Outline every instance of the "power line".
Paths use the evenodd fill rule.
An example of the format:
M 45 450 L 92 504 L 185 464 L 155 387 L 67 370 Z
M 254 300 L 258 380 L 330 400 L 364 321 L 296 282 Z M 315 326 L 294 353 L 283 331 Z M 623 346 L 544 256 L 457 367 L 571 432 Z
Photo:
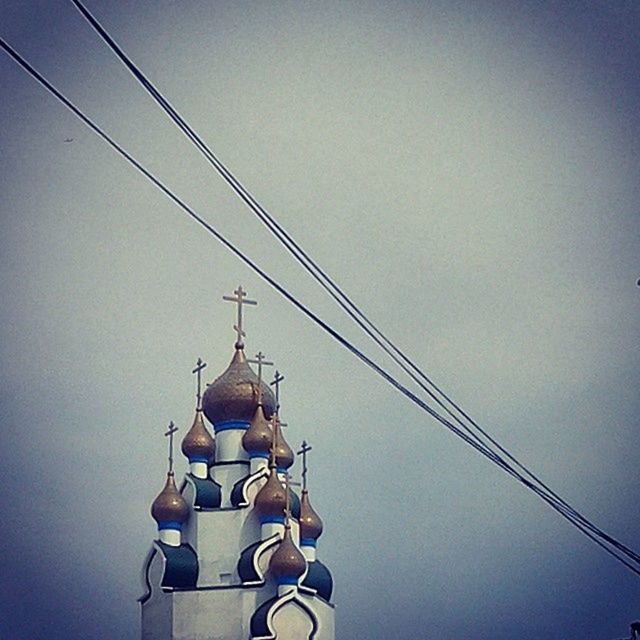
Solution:
M 494 447 L 530 479 L 545 491 L 562 510 L 570 513 L 594 533 L 640 563 L 640 556 L 596 526 L 553 490 L 513 455 L 484 429 L 431 379 L 371 321 L 339 286 L 304 250 L 226 167 L 210 148 L 139 68 L 80 0 L 70 0 L 132 74 L 143 86 L 171 119 L 197 148 L 225 181 L 303 267 L 325 290 L 353 321 L 433 400 L 463 429 L 475 440 L 493 454 L 495 463 L 499 461 L 507 467 L 512 466 L 491 448 Z
M 93 131 L 131 164 L 194 220 L 203 227 L 237 257 L 299 310 L 384 379 L 418 406 L 479 452 L 518 479 L 581 531 L 611 555 L 639 576 L 640 570 L 615 551 L 598 539 L 577 519 L 543 491 L 507 465 L 492 452 L 455 426 L 393 377 L 379 365 L 352 344 L 301 302 L 227 239 L 148 170 L 137 160 L 115 141 L 57 89 L 15 50 L 0 37 L 0 45 L 8 55 L 60 101 Z

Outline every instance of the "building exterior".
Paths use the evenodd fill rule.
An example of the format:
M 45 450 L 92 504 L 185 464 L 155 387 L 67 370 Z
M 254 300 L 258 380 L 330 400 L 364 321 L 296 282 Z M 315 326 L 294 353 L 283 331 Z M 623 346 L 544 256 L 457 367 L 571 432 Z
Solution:
M 142 640 L 334 640 L 334 606 L 331 602 L 333 583 L 330 572 L 316 556 L 316 542 L 322 532 L 322 522 L 311 506 L 306 485 L 306 442 L 302 446 L 303 485 L 300 497 L 291 488 L 288 475 L 296 457 L 283 436 L 278 416 L 277 390 L 280 377 L 276 372 L 276 396 L 262 380 L 263 355 L 257 355 L 258 375 L 252 369 L 243 351 L 242 306 L 248 303 L 240 286 L 232 299 L 238 304 L 237 337 L 233 356 L 227 369 L 200 396 L 200 375 L 205 363 L 197 361 L 198 391 L 194 422 L 180 444 L 190 466 L 182 481 L 176 485 L 170 444 L 169 469 L 164 487 L 153 503 L 151 512 L 158 525 L 158 538 L 153 542 L 143 567 L 144 595 L 140 598 Z M 172 443 L 175 428 L 171 425 L 167 433 Z

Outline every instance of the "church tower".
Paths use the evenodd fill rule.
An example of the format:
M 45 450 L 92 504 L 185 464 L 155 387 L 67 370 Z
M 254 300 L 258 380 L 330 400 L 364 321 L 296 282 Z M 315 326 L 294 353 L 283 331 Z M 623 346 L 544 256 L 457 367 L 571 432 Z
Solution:
M 240 286 L 232 295 L 223 298 L 237 303 L 236 341 L 233 356 L 227 369 L 201 393 L 201 375 L 206 364 L 199 359 L 193 373 L 197 375 L 197 399 L 193 423 L 181 441 L 181 450 L 188 462 L 188 471 L 177 486 L 173 465 L 173 439 L 177 429 L 172 422 L 165 435 L 169 438 L 169 466 L 164 486 L 152 504 L 151 514 L 159 530 L 143 566 L 144 595 L 140 598 L 142 640 L 335 640 L 332 575 L 317 557 L 316 544 L 322 532 L 322 522 L 309 503 L 307 455 L 311 448 L 304 441 L 299 454 L 302 460 L 302 489 L 300 498 L 291 487 L 290 470 L 296 457 L 284 438 L 279 413 L 279 385 L 284 378 L 278 371 L 273 382 L 275 394 L 262 378 L 263 366 L 270 365 L 260 351 L 254 360 L 247 360 L 244 349 L 243 305 L 254 305 Z M 257 365 L 256 374 L 249 364 Z

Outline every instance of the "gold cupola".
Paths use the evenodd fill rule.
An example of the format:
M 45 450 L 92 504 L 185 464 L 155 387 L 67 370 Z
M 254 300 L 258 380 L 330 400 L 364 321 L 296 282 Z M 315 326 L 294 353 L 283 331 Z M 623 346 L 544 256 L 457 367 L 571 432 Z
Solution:
M 202 409 L 198 408 L 192 425 L 190 429 L 185 435 L 181 444 L 181 450 L 191 463 L 196 462 L 203 462 L 207 463 L 214 457 L 215 449 L 215 442 L 205 425 L 202 414 Z
M 249 427 L 243 436 L 242 443 L 244 448 L 249 454 L 251 458 L 269 458 L 269 453 L 272 445 L 273 437 L 273 433 L 270 425 L 264 414 L 262 403 L 257 406 Z
M 300 529 L 300 537 L 301 545 L 315 546 L 317 540 L 323 532 L 323 525 L 322 521 L 311 505 L 309 499 L 307 489 L 303 489 L 301 497 L 300 515 L 299 519 Z
M 158 529 L 181 529 L 181 525 L 189 518 L 189 508 L 187 503 L 180 493 L 179 493 L 175 484 L 173 471 L 169 471 L 167 475 L 165 486 L 152 503 L 151 510 L 151 515 L 158 524 Z
M 246 424 L 250 422 L 254 415 L 259 403 L 260 395 L 262 395 L 262 405 L 265 417 L 270 418 L 275 409 L 275 398 L 269 387 L 263 382 L 259 382 L 258 378 L 247 362 L 242 346 L 236 345 L 236 350 L 229 366 L 216 380 L 207 387 L 202 398 L 202 406 L 205 416 L 217 428 L 227 426 L 237 422 Z
M 274 523 L 284 523 L 284 519 L 287 502 L 287 498 L 286 491 L 279 479 L 276 468 L 273 464 L 267 481 L 257 494 L 254 503 L 254 507 L 261 524 Z
M 237 318 L 234 327 L 236 333 L 235 352 L 228 367 L 214 382 L 209 385 L 202 397 L 202 406 L 205 416 L 214 426 L 216 431 L 231 428 L 245 428 L 252 418 L 261 399 L 266 418 L 270 418 L 276 407 L 275 397 L 267 385 L 263 383 L 253 371 L 247 362 L 244 351 L 243 306 L 248 305 L 257 305 L 256 301 L 247 299 L 245 290 L 240 286 L 233 292 L 234 296 L 223 296 L 223 300 L 237 304 Z
M 290 525 L 286 524 L 285 533 L 282 541 L 270 559 L 269 568 L 271 574 L 278 585 L 296 585 L 300 577 L 305 572 L 306 566 L 306 561 L 304 556 L 292 540 Z

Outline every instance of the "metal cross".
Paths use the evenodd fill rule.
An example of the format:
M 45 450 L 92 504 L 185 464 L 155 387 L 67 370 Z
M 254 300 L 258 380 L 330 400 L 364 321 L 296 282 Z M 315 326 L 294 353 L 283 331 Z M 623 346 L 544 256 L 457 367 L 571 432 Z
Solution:
M 246 334 L 243 330 L 242 323 L 242 304 L 257 305 L 257 301 L 246 299 L 247 293 L 243 290 L 241 284 L 234 292 L 235 296 L 223 296 L 223 300 L 237 303 L 237 322 L 234 326 L 234 329 L 237 333 L 237 340 L 236 345 L 241 349 L 244 345 L 242 339 Z
M 200 358 L 198 358 L 196 366 L 192 371 L 192 373 L 197 375 L 197 395 L 196 393 L 197 401 L 197 409 L 201 409 L 201 371 L 208 365 Z
M 255 355 L 255 359 L 248 359 L 247 362 L 251 364 L 256 364 L 258 369 L 258 378 L 260 384 L 262 381 L 262 366 L 273 366 L 274 362 L 266 361 L 265 359 L 265 355 L 260 351 Z
M 312 447 L 308 445 L 306 441 L 302 441 L 301 450 L 296 454 L 302 456 L 303 467 L 301 475 L 302 477 L 302 483 L 303 491 L 307 491 L 307 474 L 308 470 L 307 463 L 307 453 L 312 450 Z
M 275 387 L 276 405 L 276 412 L 280 409 L 279 397 L 279 391 L 280 383 L 286 378 L 276 369 L 274 379 L 270 384 Z
M 260 404 L 262 401 L 262 366 L 273 366 L 273 362 L 266 361 L 263 353 L 260 351 L 256 354 L 255 359 L 251 359 L 247 360 L 248 363 L 253 364 L 257 364 L 258 372 L 258 397 Z
M 169 472 L 172 473 L 173 471 L 173 442 L 174 438 L 173 437 L 178 430 L 172 420 L 169 424 L 167 432 L 163 435 L 169 437 L 169 454 L 168 458 L 169 462 Z

